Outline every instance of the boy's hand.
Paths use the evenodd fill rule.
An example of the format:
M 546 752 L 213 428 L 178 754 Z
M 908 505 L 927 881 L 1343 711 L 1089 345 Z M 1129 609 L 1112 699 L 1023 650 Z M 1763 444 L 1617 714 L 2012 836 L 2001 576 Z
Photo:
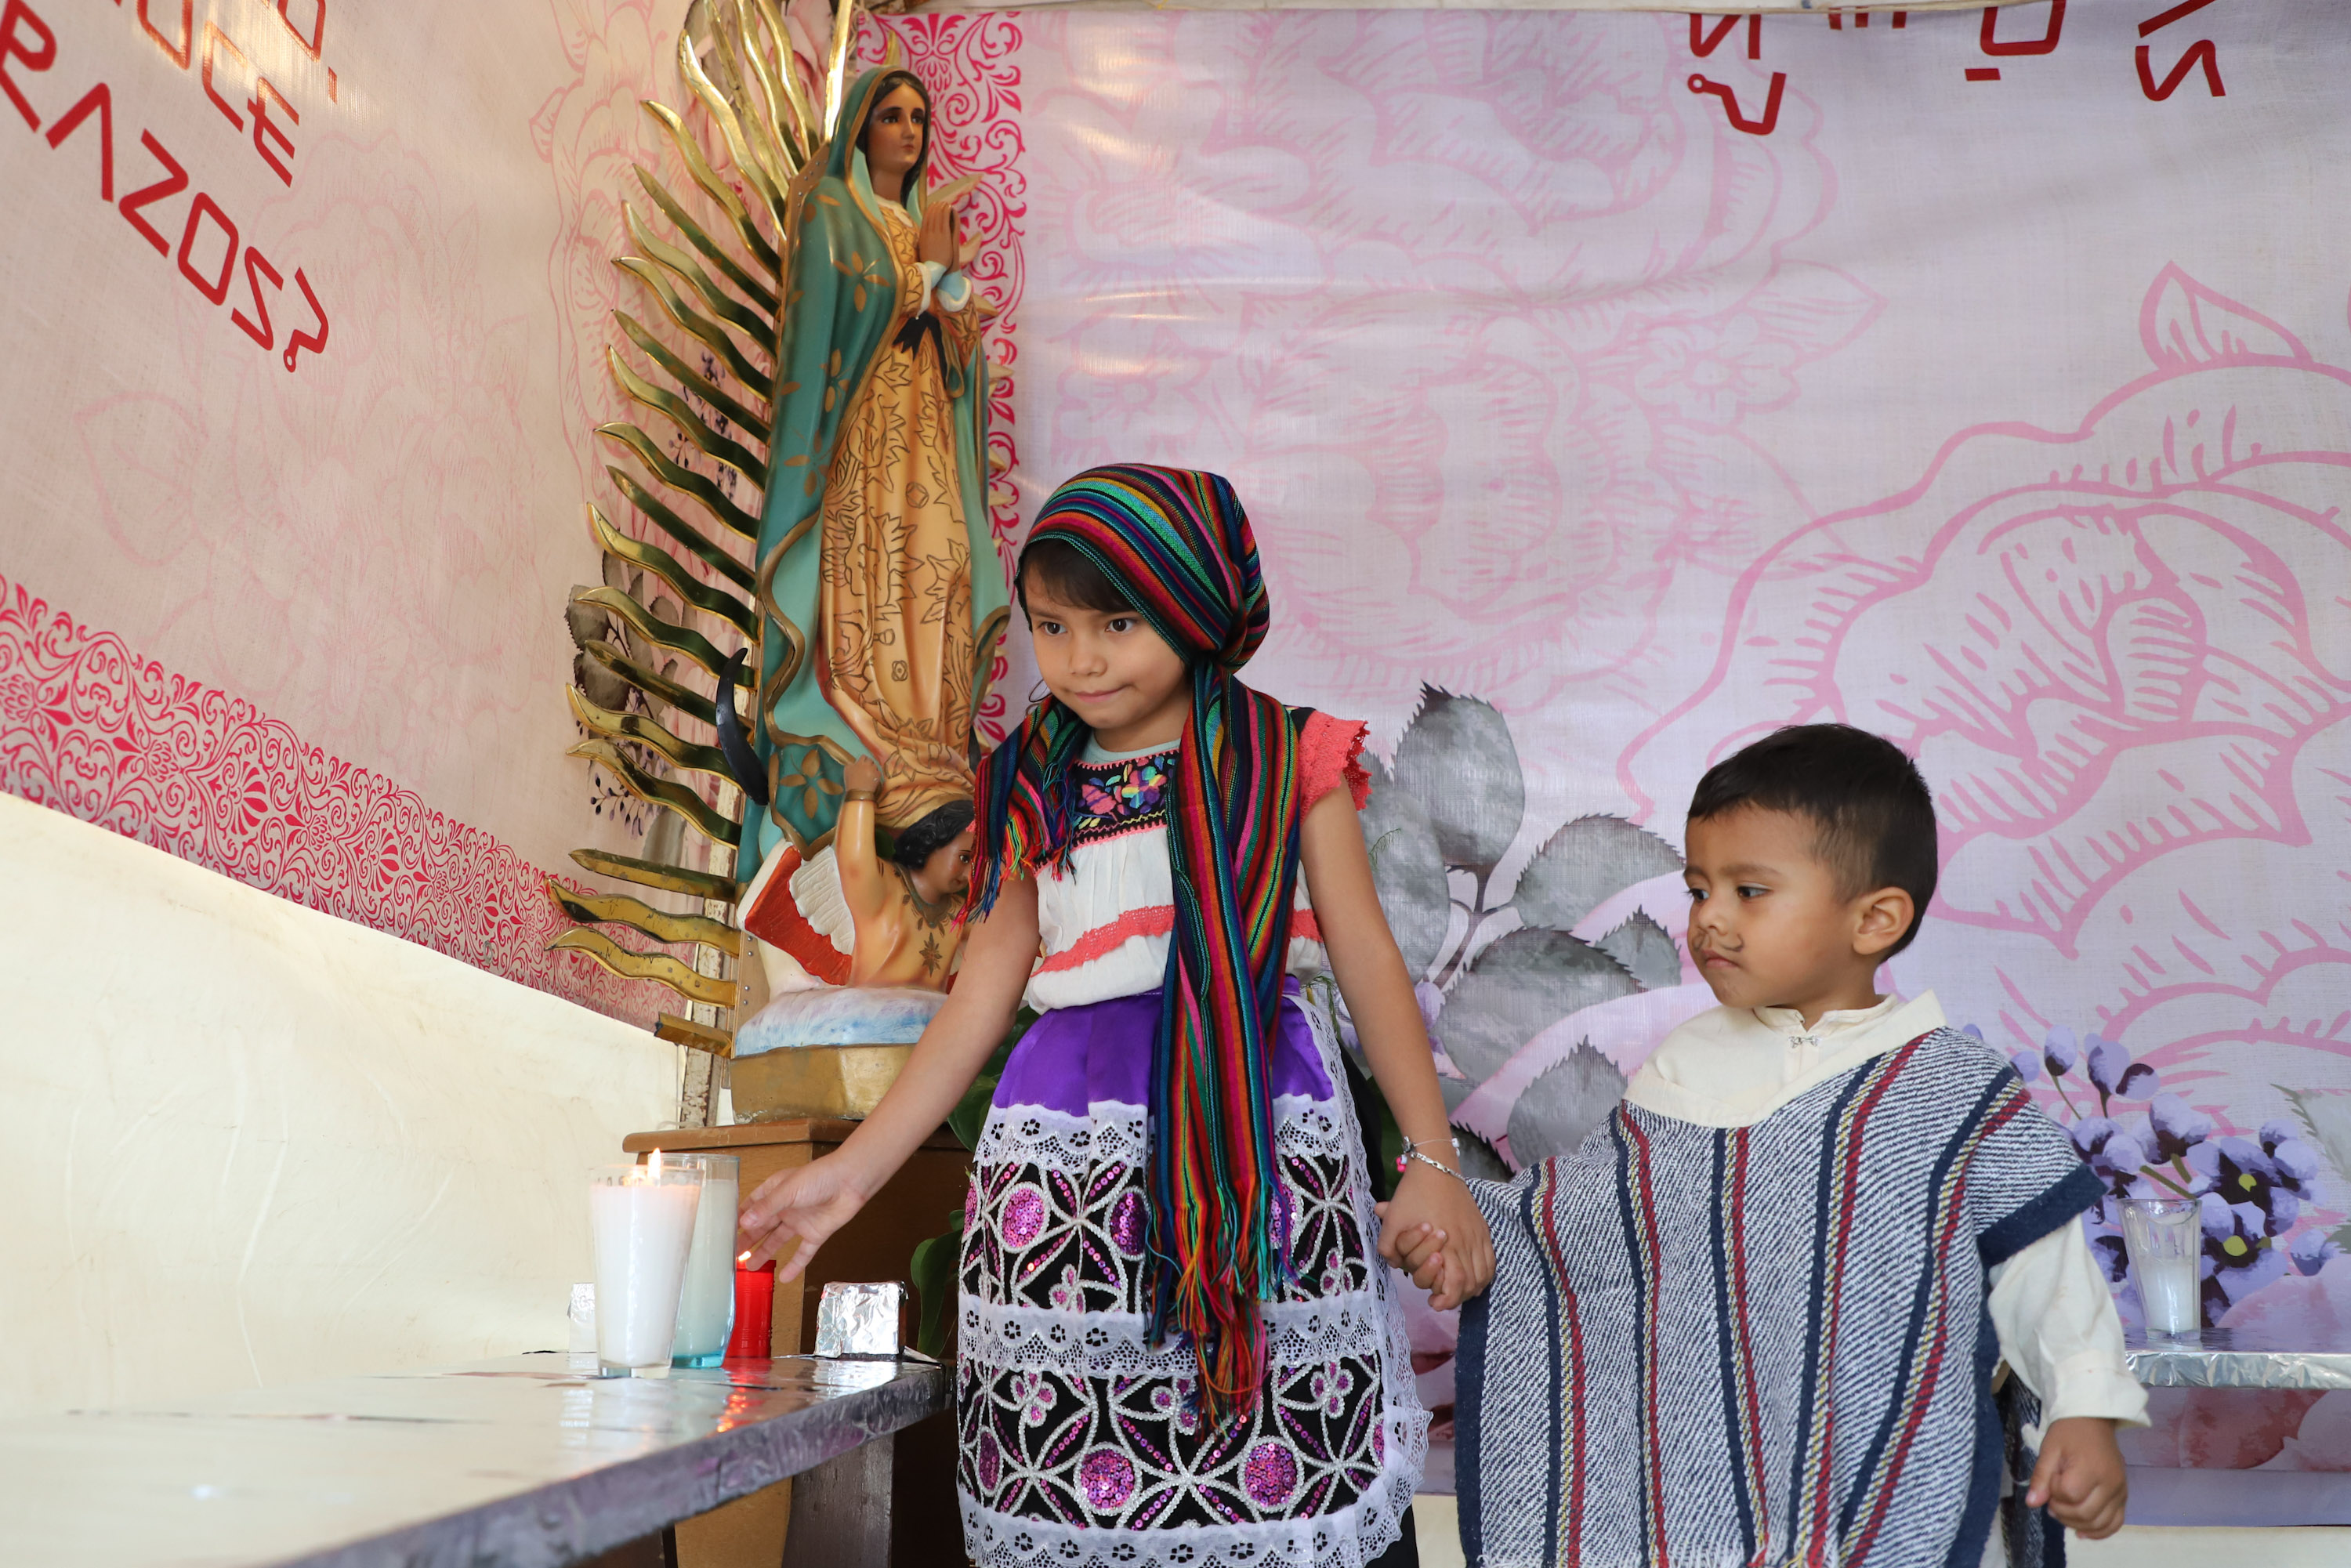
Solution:
M 1491 1239 L 1484 1219 L 1466 1185 L 1456 1177 L 1416 1162 L 1408 1166 L 1391 1201 L 1377 1207 L 1384 1223 L 1378 1249 L 1383 1259 L 1407 1270 L 1420 1287 L 1431 1291 L 1430 1306 L 1446 1311 L 1485 1291 L 1495 1270 Z
M 2048 1424 L 2025 1500 L 2029 1507 L 2047 1506 L 2053 1518 L 2086 1539 L 2098 1540 L 2113 1534 L 2124 1522 L 2127 1487 L 2124 1462 L 2114 1435 L 2115 1421 L 2101 1417 L 2066 1417 Z

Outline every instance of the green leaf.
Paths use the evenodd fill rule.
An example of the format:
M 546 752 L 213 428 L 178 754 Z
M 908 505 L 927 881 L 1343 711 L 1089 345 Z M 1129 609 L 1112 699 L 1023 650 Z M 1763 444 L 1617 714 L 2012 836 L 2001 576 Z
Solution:
M 1665 928 L 1638 909 L 1622 924 L 1600 938 L 1596 946 L 1621 963 L 1646 990 L 1668 988 L 1680 984 L 1682 973 L 1679 946 Z
M 1543 1029 L 1582 1008 L 1638 993 L 1642 988 L 1621 964 L 1600 949 L 1561 931 L 1538 927 L 1510 932 L 1483 949 L 1448 992 L 1437 1026 L 1448 1057 L 1469 1077 L 1482 1082 Z
M 948 1312 L 956 1296 L 956 1275 L 964 1222 L 963 1210 L 955 1210 L 947 1231 L 915 1245 L 909 1261 L 909 1280 L 916 1297 L 919 1312 L 915 1348 L 936 1360 L 944 1355 Z
M 1397 784 L 1380 759 L 1367 755 L 1363 759 L 1373 780 L 1369 802 L 1361 818 L 1380 904 L 1411 975 L 1416 979 L 1429 976 L 1442 955 L 1452 915 L 1447 869 L 1432 825 L 1416 796 Z
M 1395 781 L 1418 802 L 1434 831 L 1438 852 L 1447 863 L 1485 875 L 1508 850 L 1520 828 L 1525 806 L 1524 779 L 1506 720 L 1489 703 L 1424 686 L 1422 704 L 1397 745 L 1394 771 Z
M 1683 870 L 1683 859 L 1663 839 L 1619 818 L 1595 814 L 1564 824 L 1545 841 L 1520 875 L 1512 900 L 1523 924 L 1568 931 L 1605 899 L 1632 885 Z
M 2351 1093 L 2292 1088 L 2273 1084 L 2292 1106 L 2312 1142 L 2325 1156 L 2340 1176 L 2351 1181 Z
M 1523 1168 L 1546 1158 L 1571 1153 L 1593 1129 L 1605 1120 L 1622 1098 L 1627 1081 L 1610 1061 L 1583 1040 L 1568 1057 L 1545 1070 L 1520 1095 L 1509 1115 L 1508 1133 L 1512 1154 Z

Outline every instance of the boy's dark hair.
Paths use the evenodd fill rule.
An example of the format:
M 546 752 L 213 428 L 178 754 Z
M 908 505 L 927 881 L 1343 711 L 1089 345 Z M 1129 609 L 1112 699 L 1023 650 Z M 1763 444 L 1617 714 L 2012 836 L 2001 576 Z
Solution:
M 1808 817 L 1819 829 L 1814 853 L 1835 873 L 1841 896 L 1853 897 L 1881 887 L 1898 887 L 1911 894 L 1916 911 L 1910 926 L 1882 956 L 1889 959 L 1912 943 L 1938 883 L 1938 862 L 1937 831 L 1929 790 L 1914 762 L 1890 741 L 1841 723 L 1783 727 L 1715 765 L 1702 777 L 1687 813 L 1692 822 L 1715 818 L 1746 806 Z
M 914 823 L 897 832 L 888 852 L 888 859 L 908 871 L 921 871 L 934 852 L 949 843 L 973 823 L 976 813 L 972 800 L 955 800 L 935 809 Z
M 1015 582 L 1024 613 L 1028 611 L 1027 593 L 1030 582 L 1036 582 L 1068 605 L 1107 614 L 1135 610 L 1129 597 L 1086 555 L 1070 541 L 1054 536 L 1028 544 L 1020 555 Z

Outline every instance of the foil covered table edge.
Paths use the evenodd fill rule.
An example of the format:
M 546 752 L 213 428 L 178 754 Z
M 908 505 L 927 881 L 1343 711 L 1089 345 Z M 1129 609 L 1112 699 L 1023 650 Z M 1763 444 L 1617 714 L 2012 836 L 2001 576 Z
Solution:
M 2297 1351 L 2246 1349 L 2184 1341 L 2175 1343 L 2131 1343 L 2126 1349 L 2126 1362 L 2134 1377 L 2149 1388 L 2231 1388 L 2314 1391 L 2351 1390 L 2351 1351 Z

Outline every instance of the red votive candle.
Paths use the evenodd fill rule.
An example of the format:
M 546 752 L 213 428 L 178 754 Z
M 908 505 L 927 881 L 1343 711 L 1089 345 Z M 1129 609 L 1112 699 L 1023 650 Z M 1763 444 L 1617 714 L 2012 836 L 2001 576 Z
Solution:
M 772 1354 L 772 1318 L 777 1264 L 771 1260 L 755 1269 L 738 1267 L 735 1274 L 735 1306 L 733 1329 L 725 1353 L 727 1358 L 768 1359 Z

